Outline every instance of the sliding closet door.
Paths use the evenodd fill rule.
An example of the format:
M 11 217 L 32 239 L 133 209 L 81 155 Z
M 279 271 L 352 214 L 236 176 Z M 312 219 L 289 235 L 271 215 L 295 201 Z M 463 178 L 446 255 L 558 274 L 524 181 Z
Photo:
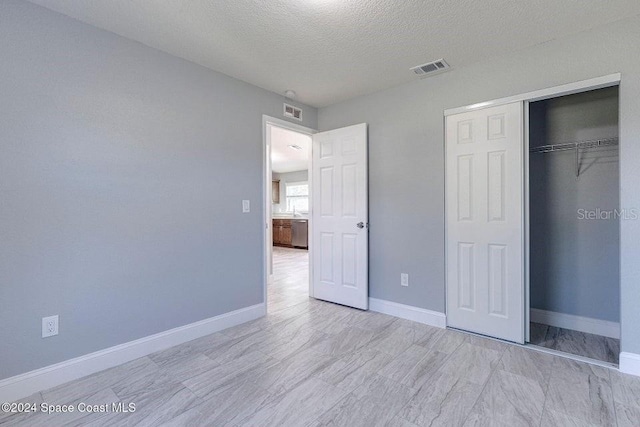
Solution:
M 524 281 L 523 158 L 523 103 L 515 103 L 450 116 L 446 117 L 446 190 L 447 322 L 448 326 L 520 343 L 524 343 Z

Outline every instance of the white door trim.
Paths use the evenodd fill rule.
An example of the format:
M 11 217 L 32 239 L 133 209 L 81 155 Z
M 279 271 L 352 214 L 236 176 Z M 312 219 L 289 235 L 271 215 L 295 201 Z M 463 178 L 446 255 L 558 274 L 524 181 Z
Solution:
M 580 81 L 538 90 L 512 96 L 473 104 L 465 106 L 446 109 L 444 112 L 445 117 L 451 115 L 510 103 L 526 101 L 536 101 L 598 89 L 619 85 L 621 78 L 621 73 L 616 73 L 608 75 Z
M 529 148 L 530 144 L 529 137 L 529 105 L 530 101 L 524 101 L 523 110 L 524 146 L 523 159 L 524 187 L 523 192 L 524 214 L 523 222 L 524 224 L 523 237 L 524 249 L 523 253 L 524 257 L 524 296 L 525 342 L 530 342 L 530 323 L 531 319 L 530 306 L 530 249 L 529 240 L 530 236 L 529 191 L 530 186 L 529 177 Z
M 267 288 L 269 280 L 269 268 L 268 261 L 271 257 L 267 256 L 272 249 L 271 238 L 267 233 L 272 231 L 267 226 L 272 217 L 272 208 L 271 179 L 267 178 L 271 176 L 271 168 L 270 153 L 267 152 L 268 143 L 270 136 L 268 132 L 268 125 L 285 129 L 311 136 L 317 132 L 317 130 L 267 115 L 262 115 L 263 151 L 263 171 L 262 175 L 263 183 L 263 198 L 262 202 L 263 210 L 262 245 L 264 251 L 263 256 L 263 294 L 265 309 L 268 307 L 267 302 L 268 295 Z M 309 239 L 309 295 L 313 296 L 312 282 L 311 278 L 313 265 L 311 255 L 311 242 Z M 312 190 L 312 180 L 310 173 L 308 178 L 310 193 Z M 308 234 L 310 240 L 313 225 L 310 220 Z M 312 156 L 309 154 L 309 171 L 311 171 Z
M 305 134 L 310 136 L 318 132 L 316 129 L 311 128 L 307 127 L 281 119 L 266 115 L 262 115 L 263 129 L 264 130 L 267 123 L 271 124 L 278 127 L 283 128 Z

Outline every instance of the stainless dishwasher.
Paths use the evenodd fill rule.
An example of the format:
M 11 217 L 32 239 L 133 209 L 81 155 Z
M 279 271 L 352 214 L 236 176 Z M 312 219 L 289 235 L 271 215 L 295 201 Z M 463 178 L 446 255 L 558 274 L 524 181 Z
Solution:
M 308 248 L 308 220 L 292 220 L 292 247 Z

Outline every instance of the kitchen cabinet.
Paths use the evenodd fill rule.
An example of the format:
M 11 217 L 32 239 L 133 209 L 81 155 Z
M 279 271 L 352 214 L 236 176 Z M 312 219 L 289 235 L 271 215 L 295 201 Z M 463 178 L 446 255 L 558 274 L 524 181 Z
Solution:
M 308 248 L 308 221 L 305 219 L 272 219 L 273 244 L 274 246 L 295 247 L 304 248 Z
M 280 202 L 280 180 L 272 180 L 272 203 L 277 204 L 281 203 Z
M 272 225 L 273 235 L 273 244 L 276 246 L 283 246 L 292 247 L 292 219 L 273 219 Z

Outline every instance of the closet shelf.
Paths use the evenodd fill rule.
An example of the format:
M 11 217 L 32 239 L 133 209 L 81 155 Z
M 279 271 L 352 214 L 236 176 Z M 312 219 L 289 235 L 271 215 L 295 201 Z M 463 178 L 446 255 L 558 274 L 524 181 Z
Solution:
M 529 148 L 531 153 L 547 153 L 559 151 L 575 150 L 575 168 L 576 178 L 578 178 L 580 174 L 580 150 L 587 149 L 618 145 L 618 137 L 612 138 L 588 140 L 547 145 Z
M 580 177 L 580 150 L 585 150 L 591 148 L 606 147 L 614 145 L 618 145 L 618 138 L 607 138 L 603 139 L 595 139 L 584 141 L 567 142 L 560 144 L 542 145 L 538 147 L 529 148 L 529 152 L 534 153 L 552 153 L 555 151 L 559 151 L 576 150 L 576 179 Z
M 618 138 L 608 138 L 606 139 L 602 139 L 579 141 L 533 147 L 529 151 L 533 153 L 546 153 L 558 151 L 563 151 L 575 149 L 586 149 L 618 145 Z

